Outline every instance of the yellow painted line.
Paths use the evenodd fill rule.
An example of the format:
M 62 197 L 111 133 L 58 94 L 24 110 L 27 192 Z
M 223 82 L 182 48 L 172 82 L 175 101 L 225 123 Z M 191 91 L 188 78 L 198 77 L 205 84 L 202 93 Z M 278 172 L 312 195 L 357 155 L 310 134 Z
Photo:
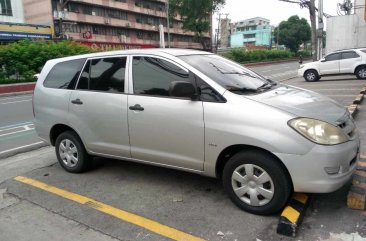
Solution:
M 300 193 L 294 193 L 293 198 L 294 199 L 302 203 L 302 204 L 306 204 L 307 200 L 308 200 L 308 196 L 306 194 Z
M 295 224 L 297 222 L 300 215 L 300 213 L 295 209 L 290 206 L 287 206 L 284 210 L 281 215 L 282 216 L 288 219 L 291 223 Z
M 205 240 L 186 233 L 181 231 L 167 226 L 147 218 L 119 209 L 84 196 L 61 189 L 36 180 L 22 176 L 19 176 L 14 179 L 16 180 L 48 192 L 62 197 L 69 200 L 82 204 L 99 211 L 117 218 L 124 221 L 138 226 L 160 235 L 169 238 L 173 240 L 186 241 L 203 241 Z

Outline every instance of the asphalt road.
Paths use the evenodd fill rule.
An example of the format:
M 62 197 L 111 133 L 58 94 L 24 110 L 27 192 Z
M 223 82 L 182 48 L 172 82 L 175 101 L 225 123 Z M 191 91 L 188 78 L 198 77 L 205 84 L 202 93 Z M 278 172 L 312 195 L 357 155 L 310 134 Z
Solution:
M 0 122 L 0 158 L 13 155 L 20 152 L 27 150 L 34 147 L 38 147 L 45 144 L 39 140 L 34 129 L 33 121 L 32 104 L 32 95 L 18 95 L 20 96 L 4 97 L 0 98 L 0 111 L 1 115 Z

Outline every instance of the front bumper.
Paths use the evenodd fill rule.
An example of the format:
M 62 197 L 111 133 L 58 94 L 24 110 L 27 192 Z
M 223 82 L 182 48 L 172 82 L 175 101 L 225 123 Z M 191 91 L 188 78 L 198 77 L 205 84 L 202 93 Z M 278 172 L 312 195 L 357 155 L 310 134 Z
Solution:
M 303 77 L 304 75 L 304 68 L 302 68 L 298 69 L 297 77 L 298 76 L 299 77 Z
M 359 146 L 360 144 L 358 136 L 353 140 L 342 144 L 331 146 L 315 145 L 311 151 L 304 155 L 295 155 L 291 154 L 275 153 L 283 162 L 289 172 L 293 182 L 295 192 L 322 193 L 332 192 L 342 187 L 346 183 L 347 183 L 356 169 L 357 162 L 359 158 Z M 334 174 L 327 174 L 326 169 L 336 170 L 339 166 L 339 171 Z

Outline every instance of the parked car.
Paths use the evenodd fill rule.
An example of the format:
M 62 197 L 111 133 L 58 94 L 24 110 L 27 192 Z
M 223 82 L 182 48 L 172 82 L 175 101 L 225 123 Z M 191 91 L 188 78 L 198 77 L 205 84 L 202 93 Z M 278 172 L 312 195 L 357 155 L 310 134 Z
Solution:
M 273 82 L 236 63 L 211 53 L 191 50 L 171 49 L 149 49 L 97 53 L 50 60 L 45 65 L 39 77 L 35 88 L 33 102 L 36 130 L 40 138 L 54 146 L 59 163 L 68 172 L 77 173 L 87 170 L 93 156 L 106 157 L 166 167 L 222 179 L 225 190 L 236 205 L 249 212 L 263 215 L 278 212 L 286 203 L 293 192 L 327 193 L 338 189 L 349 180 L 355 169 L 359 153 L 359 139 L 353 119 L 345 108 L 331 99 L 313 92 Z
M 366 79 L 366 49 L 349 49 L 347 50 L 342 50 L 331 53 L 326 56 L 321 60 L 301 65 L 298 71 L 298 76 L 306 78 L 304 79 L 310 82 L 314 81 L 318 81 L 322 76 L 333 75 L 344 75 L 348 74 L 355 75 L 359 79 Z

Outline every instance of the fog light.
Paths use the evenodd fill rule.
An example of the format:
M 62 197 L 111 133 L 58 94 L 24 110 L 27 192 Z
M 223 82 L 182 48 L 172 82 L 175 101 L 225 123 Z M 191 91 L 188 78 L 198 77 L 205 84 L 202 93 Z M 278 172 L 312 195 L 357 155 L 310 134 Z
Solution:
M 335 166 L 337 167 L 326 167 L 324 168 L 327 174 L 331 175 L 338 174 L 340 170 L 340 166 Z

